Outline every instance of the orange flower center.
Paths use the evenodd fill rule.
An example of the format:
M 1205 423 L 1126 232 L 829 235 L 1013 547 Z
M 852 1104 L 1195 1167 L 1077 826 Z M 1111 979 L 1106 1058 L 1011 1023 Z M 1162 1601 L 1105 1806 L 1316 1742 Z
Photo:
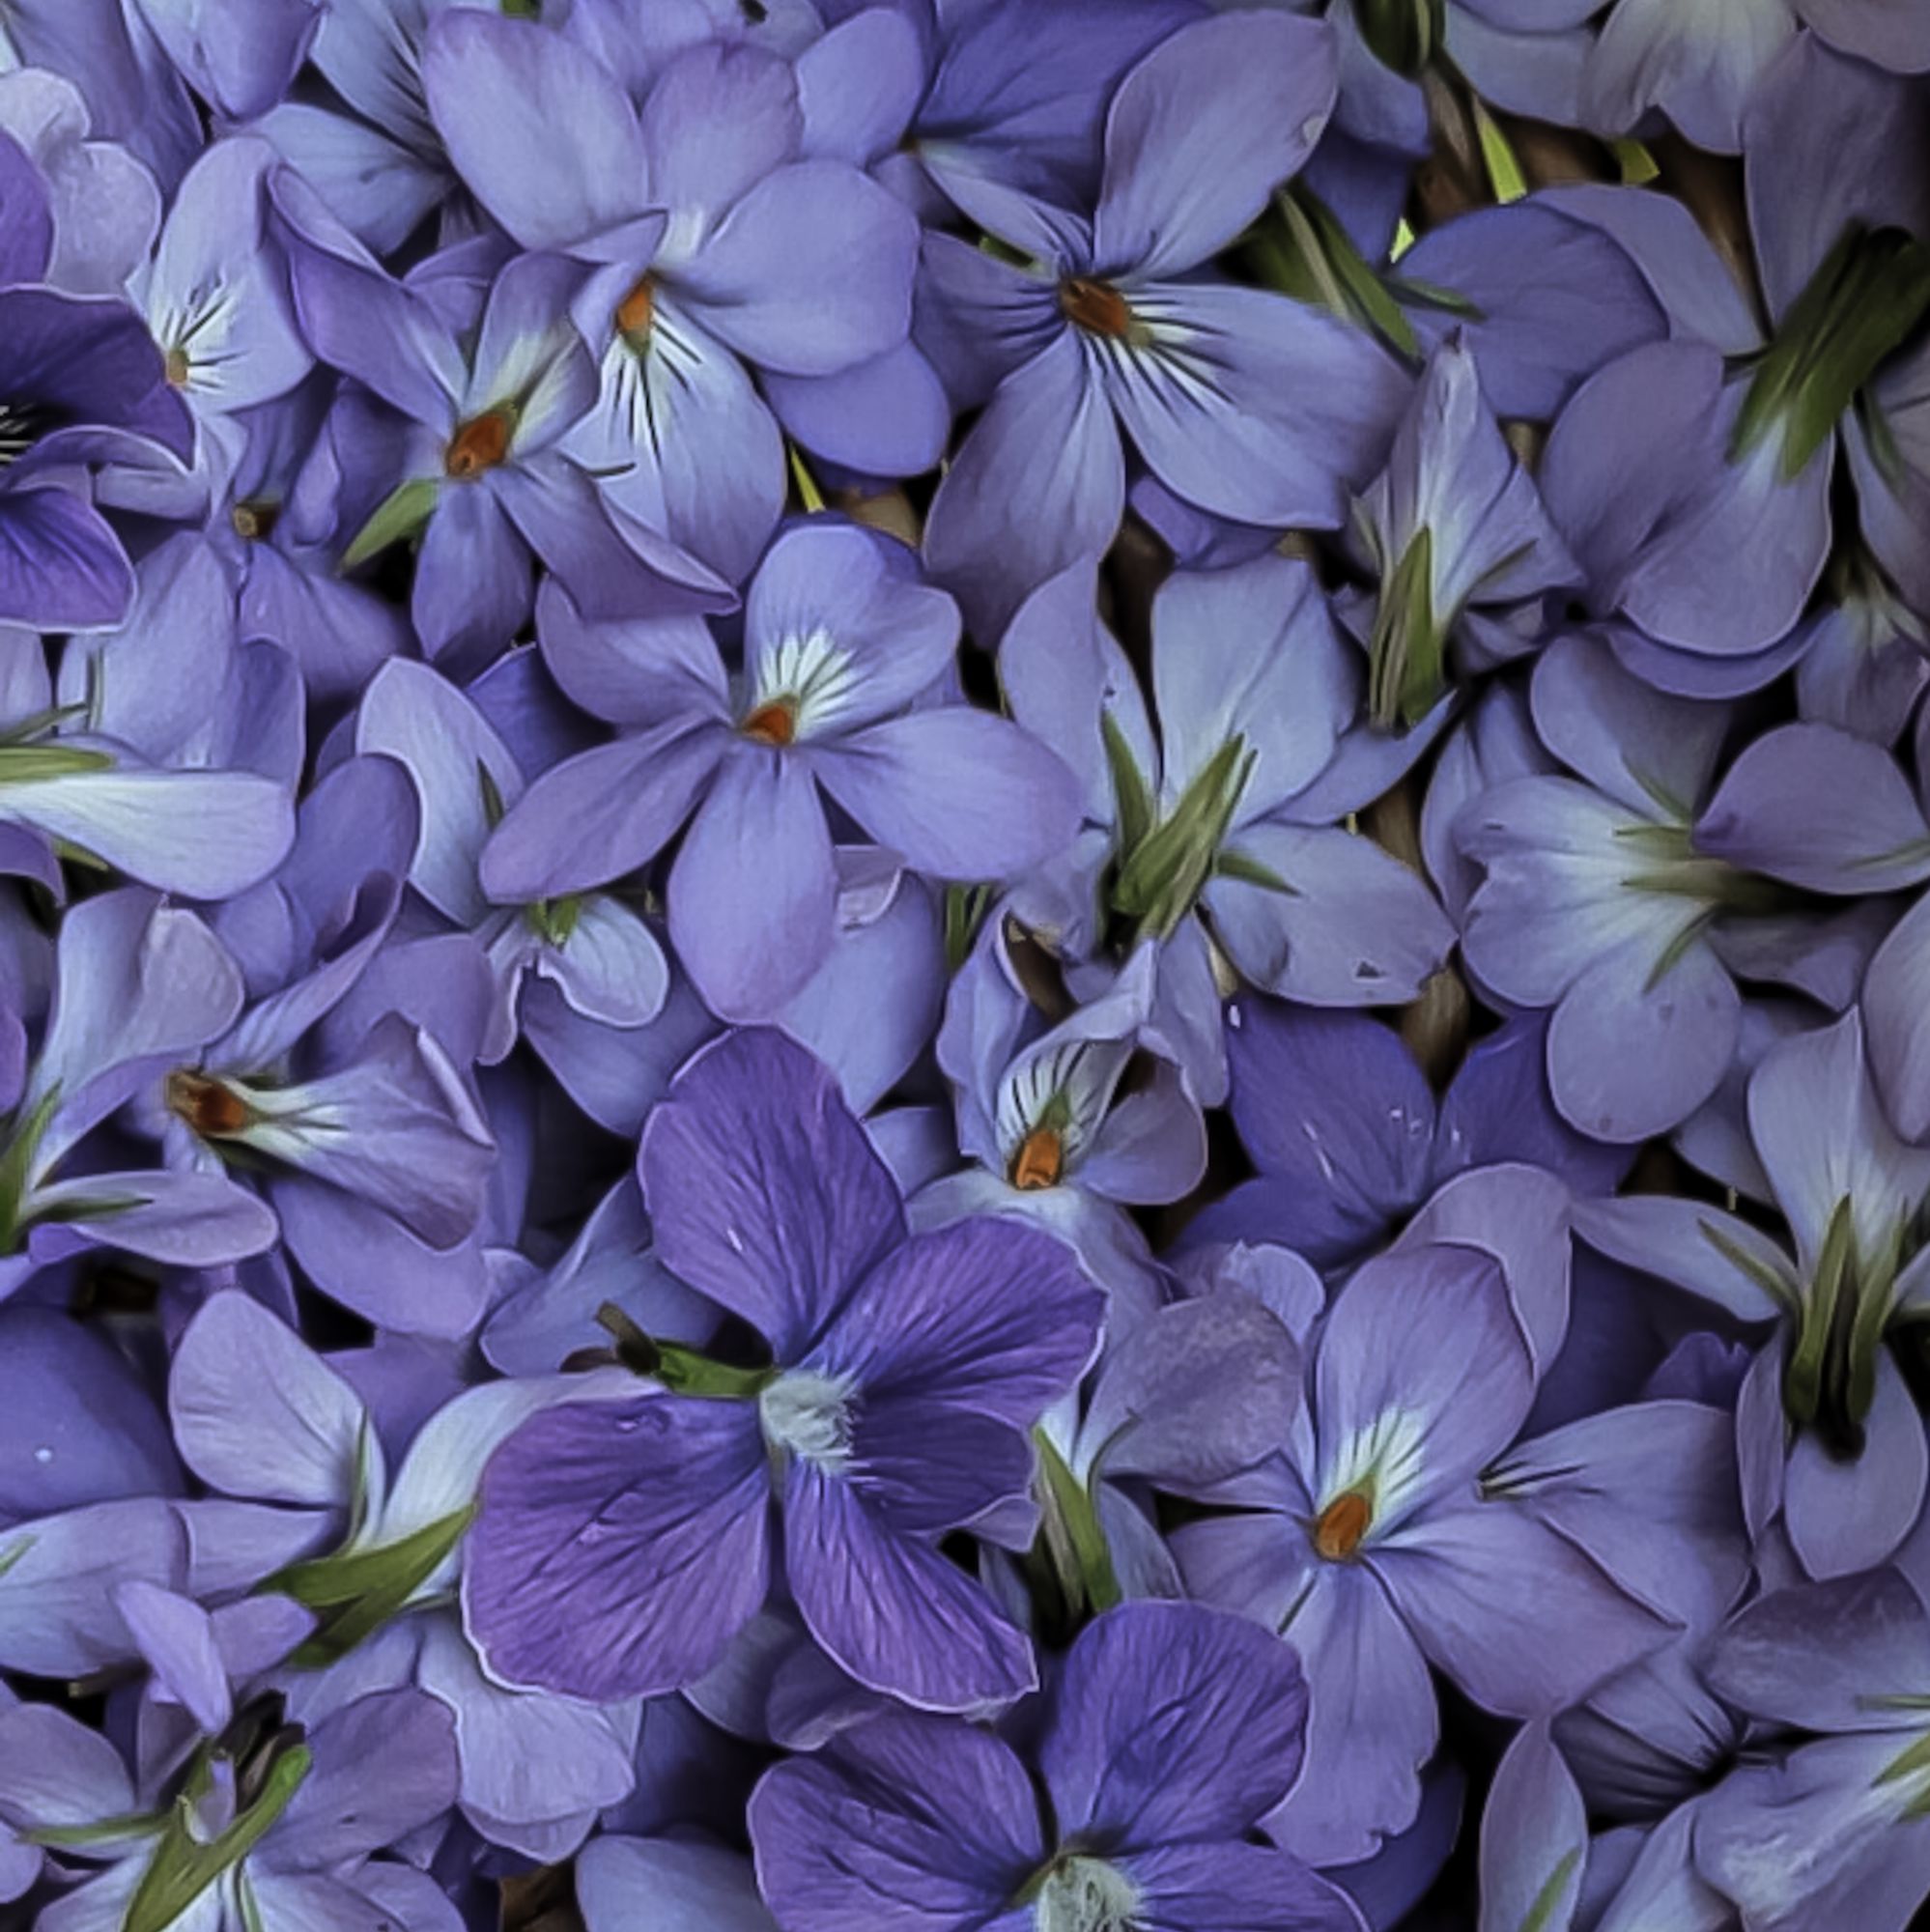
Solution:
M 186 386 L 190 374 L 190 362 L 186 351 L 179 346 L 166 350 L 164 356 L 164 373 L 167 384 L 179 389 Z
M 512 411 L 497 407 L 460 424 L 445 452 L 445 474 L 454 479 L 467 480 L 501 464 L 507 454 L 514 422 Z
M 1353 1557 L 1372 1524 L 1373 1511 L 1371 1496 L 1360 1489 L 1346 1491 L 1326 1506 L 1314 1525 L 1313 1540 L 1317 1553 L 1326 1561 L 1341 1561 Z
M 631 289 L 614 310 L 614 322 L 617 331 L 624 336 L 635 338 L 647 337 L 654 322 L 655 300 L 655 284 L 652 276 L 646 272 Z
M 1031 1131 L 1018 1148 L 1010 1163 L 1009 1179 L 1012 1186 L 1021 1191 L 1039 1191 L 1058 1185 L 1064 1172 L 1064 1144 L 1060 1131 L 1048 1126 L 1039 1126 Z
M 796 707 L 788 698 L 777 698 L 758 706 L 741 723 L 740 733 L 754 742 L 778 748 L 789 747 L 795 740 L 797 727 Z
M 167 1105 L 200 1136 L 206 1138 L 233 1137 L 243 1131 L 249 1122 L 250 1111 L 242 1097 L 219 1081 L 197 1072 L 183 1069 L 170 1074 L 166 1089 Z
M 1123 295 L 1113 285 L 1102 280 L 1074 277 L 1062 282 L 1059 292 L 1059 305 L 1064 317 L 1085 332 L 1114 339 L 1123 339 L 1132 327 L 1132 312 Z

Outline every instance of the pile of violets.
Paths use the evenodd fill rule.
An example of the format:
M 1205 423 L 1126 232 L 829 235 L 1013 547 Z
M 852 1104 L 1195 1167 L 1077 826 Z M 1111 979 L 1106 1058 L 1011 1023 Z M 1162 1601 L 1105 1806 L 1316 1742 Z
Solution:
M 1930 10 L 1905 0 L 5 0 L 0 61 L 0 1928 L 52 1932 L 1905 1932 L 1930 1893 Z

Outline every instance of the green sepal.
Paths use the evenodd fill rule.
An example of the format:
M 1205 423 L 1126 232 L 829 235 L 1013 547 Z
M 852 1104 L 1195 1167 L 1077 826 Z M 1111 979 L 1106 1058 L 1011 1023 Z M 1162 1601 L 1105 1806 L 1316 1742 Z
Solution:
M 525 923 L 541 938 L 552 947 L 561 948 L 567 944 L 580 920 L 582 900 L 580 895 L 569 895 L 553 900 L 538 900 L 524 906 Z
M 1720 1228 L 1707 1221 L 1699 1221 L 1698 1233 L 1727 1262 L 1762 1289 L 1778 1308 L 1794 1312 L 1792 1285 L 1766 1264 L 1732 1240 Z
M 820 488 L 806 463 L 802 453 L 795 444 L 787 444 L 789 468 L 798 491 L 800 502 L 807 514 L 820 514 L 826 509 L 826 502 Z
M 1092 1492 L 1079 1481 L 1041 1427 L 1033 1431 L 1043 1489 L 1044 1519 L 1039 1531 L 1056 1562 L 1067 1602 L 1096 1613 L 1119 1605 L 1123 1599 Z
M 1128 856 L 1111 892 L 1113 909 L 1138 921 L 1144 932 L 1164 938 L 1176 930 L 1213 873 L 1224 838 L 1258 755 L 1246 750 L 1243 738 L 1236 736 L 1224 744 L 1191 783 L 1171 815 L 1145 837 Z
M 1146 779 L 1137 766 L 1123 731 L 1110 709 L 1103 709 L 1100 720 L 1101 737 L 1116 802 L 1117 848 L 1122 859 L 1130 858 L 1151 830 L 1156 816 L 1152 794 Z
M 17 1833 L 23 1841 L 54 1849 L 106 1845 L 157 1834 L 164 1830 L 167 1820 L 161 1813 L 124 1814 L 124 1815 L 84 1825 L 45 1827 Z
M 1779 426 L 1782 436 L 1779 471 L 1784 482 L 1798 478 L 1828 440 L 1878 366 L 1908 338 L 1930 308 L 1930 246 L 1900 228 L 1870 230 L 1853 222 L 1795 301 L 1757 366 L 1732 436 L 1730 460 L 1741 460 Z
M 478 757 L 476 764 L 478 789 L 486 823 L 492 831 L 500 824 L 507 810 L 499 785 L 486 763 Z
M 1254 262 L 1264 281 L 1279 292 L 1373 329 L 1400 353 L 1413 359 L 1421 354 L 1417 334 L 1385 282 L 1356 247 L 1344 225 L 1318 197 L 1298 183 L 1274 197 L 1279 231 L 1263 228 L 1254 240 Z
M 1855 1309 L 1844 1307 L 1857 1293 L 1857 1261 L 1853 1212 L 1849 1197 L 1843 1196 L 1833 1208 L 1803 1304 L 1798 1335 L 1783 1375 L 1783 1398 L 1787 1415 L 1799 1428 L 1813 1424 L 1819 1416 L 1831 1356 L 1844 1349 Z
M 1433 533 L 1425 525 L 1410 542 L 1382 585 L 1370 639 L 1369 701 L 1372 720 L 1383 729 L 1410 728 L 1427 716 L 1445 690 L 1444 659 L 1447 628 L 1433 611 Z
M 22 1209 L 41 1142 L 58 1103 L 59 1088 L 56 1084 L 15 1126 L 0 1157 L 0 1255 L 14 1252 L 23 1226 Z
M 439 501 L 441 485 L 437 477 L 414 478 L 396 487 L 365 523 L 345 551 L 338 567 L 343 572 L 354 569 L 396 542 L 415 537 L 427 524 Z
M 180 1799 L 127 1910 L 121 1932 L 165 1932 L 227 1871 L 241 1862 L 281 1815 L 310 1768 L 312 1754 L 305 1745 L 297 1745 L 282 1752 L 269 1770 L 263 1789 L 253 1804 L 212 1841 L 199 1843 L 190 1826 L 194 1799 L 185 1791 Z M 209 1772 L 205 1761 L 196 1775 L 205 1790 Z
M 475 1505 L 469 1504 L 391 1544 L 307 1559 L 286 1567 L 259 1585 L 260 1592 L 286 1595 L 318 1614 L 318 1629 L 293 1653 L 292 1661 L 298 1668 L 322 1667 L 338 1660 L 392 1619 L 453 1550 L 473 1519 Z
M 1289 896 L 1300 896 L 1298 890 L 1271 867 L 1236 849 L 1227 848 L 1219 853 L 1213 869 L 1216 875 Z
M 500 11 L 505 16 L 534 20 L 540 20 L 542 13 L 542 0 L 499 0 Z
M 92 700 L 99 683 L 100 660 L 97 657 L 89 660 L 86 669 L 91 700 L 45 707 L 0 729 L 0 746 L 19 746 L 30 743 L 59 724 L 87 715 L 95 706 Z
M 1444 36 L 1444 0 L 1355 0 L 1354 16 L 1363 42 L 1381 64 L 1404 77 L 1414 79 L 1429 66 L 1442 46 Z
M 775 1379 L 780 1372 L 774 1367 L 748 1369 L 717 1361 L 686 1346 L 650 1337 L 615 1303 L 607 1301 L 598 1310 L 596 1320 L 616 1341 L 619 1359 L 636 1373 L 659 1382 L 668 1392 L 698 1398 L 724 1400 L 753 1400 Z
M 1925 1733 L 1916 1739 L 1880 1771 L 1872 1781 L 1872 1789 L 1930 1773 L 1930 1733 Z M 1930 1811 L 1930 1781 L 1909 1803 L 1902 1815 L 1904 1819 L 1916 1819 Z
M 1526 1916 L 1521 1922 L 1518 1932 L 1549 1932 L 1557 1904 L 1581 1856 L 1579 1848 L 1571 1850 L 1559 1861 L 1535 1897 Z
M 37 1538 L 29 1533 L 20 1536 L 5 1548 L 0 1549 L 0 1577 L 4 1576 L 25 1558 L 35 1545 Z
M 1484 164 L 1496 202 L 1504 205 L 1523 198 L 1528 193 L 1528 183 L 1508 137 L 1481 100 L 1477 97 L 1470 103 Z
M 970 885 L 954 884 L 947 888 L 944 903 L 944 939 L 948 971 L 955 974 L 969 957 L 993 900 L 995 889 L 989 884 Z
M 1633 139 L 1624 138 L 1612 140 L 1609 145 L 1617 162 L 1622 183 L 1626 185 L 1643 185 L 1659 177 L 1660 170 L 1651 151 L 1642 143 Z
M 0 785 L 28 783 L 111 769 L 115 762 L 110 753 L 58 744 L 0 744 Z

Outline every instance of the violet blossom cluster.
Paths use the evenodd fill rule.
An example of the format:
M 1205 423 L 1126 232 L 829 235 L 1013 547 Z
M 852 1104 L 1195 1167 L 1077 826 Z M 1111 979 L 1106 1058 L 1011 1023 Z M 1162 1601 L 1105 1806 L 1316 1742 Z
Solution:
M 1907 1932 L 1930 1889 L 1930 4 L 1865 0 L 5 0 L 0 61 L 0 1929 L 110 1932 Z

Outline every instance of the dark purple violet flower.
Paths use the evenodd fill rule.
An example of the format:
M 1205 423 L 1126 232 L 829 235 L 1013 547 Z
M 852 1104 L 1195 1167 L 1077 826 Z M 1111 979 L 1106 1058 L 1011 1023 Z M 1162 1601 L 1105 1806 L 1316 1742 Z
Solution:
M 1578 1135 L 1554 1110 L 1547 1087 L 1545 1029 L 1535 1016 L 1518 1016 L 1474 1045 L 1439 1101 L 1398 1034 L 1367 1015 L 1309 1010 L 1248 996 L 1228 1010 L 1232 1117 L 1259 1175 L 1232 1189 L 1188 1226 L 1188 1242 L 1267 1241 L 1292 1248 L 1323 1268 L 1351 1262 L 1378 1247 L 1449 1179 L 1466 1169 L 1512 1161 L 1538 1166 L 1582 1192 L 1608 1192 L 1625 1173 L 1630 1156 Z
M 1383 450 L 1408 385 L 1402 369 L 1365 333 L 1277 295 L 1197 278 L 1191 273 L 1235 238 L 1311 154 L 1335 99 L 1332 44 L 1321 25 L 1275 14 L 1244 13 L 1200 21 L 1171 36 L 1127 72 L 1108 112 L 1104 183 L 1093 215 L 1052 208 L 988 180 L 947 184 L 974 219 L 1025 259 L 1025 268 L 949 237 L 928 240 L 922 298 L 935 316 L 926 343 L 962 401 L 991 400 L 951 466 L 932 505 L 925 547 L 934 573 L 962 598 L 974 636 L 989 644 L 1032 589 L 1113 542 L 1125 501 L 1127 438 L 1153 475 L 1186 502 L 1248 525 L 1335 526 L 1344 520 L 1344 485 L 1364 482 Z
M 464 1583 L 467 1620 L 496 1679 L 597 1699 L 675 1690 L 708 1671 L 764 1602 L 771 1571 L 771 1501 L 781 1493 L 785 1581 L 814 1638 L 858 1681 L 927 1709 L 974 1710 L 1012 1700 L 1036 1683 L 1030 1645 L 936 1544 L 1026 1494 L 1033 1467 L 1027 1431 L 1092 1356 L 1101 1303 L 1063 1247 L 1036 1232 L 991 1216 L 907 1239 L 896 1189 L 824 1069 L 777 1034 L 733 1034 L 695 1058 L 647 1124 L 639 1160 L 659 1257 L 671 1271 L 754 1329 L 770 1347 L 771 1366 L 736 1368 L 638 1337 L 639 1359 L 665 1386 L 625 1403 L 569 1404 L 529 1421 L 496 1453 L 485 1474 Z
M 481 888 L 498 902 L 552 901 L 616 879 L 648 862 L 691 820 L 667 883 L 668 924 L 678 954 L 706 1002 L 726 1019 L 771 1019 L 824 965 L 836 933 L 838 883 L 822 788 L 866 833 L 917 872 L 962 883 L 1008 880 L 1063 847 L 1076 827 L 1073 781 L 1059 758 L 1014 724 L 956 700 L 951 678 L 959 620 L 951 599 L 922 583 L 909 555 L 890 540 L 852 526 L 820 522 L 790 529 L 773 546 L 747 592 L 743 677 L 732 681 L 709 628 L 695 619 L 610 626 L 553 622 L 543 642 L 560 683 L 589 708 L 630 728 L 624 737 L 568 759 L 538 779 L 507 810 L 482 854 Z
M 1038 1789 L 1018 1752 L 994 1734 L 910 1714 L 883 1716 L 768 1774 L 751 1799 L 751 1826 L 760 1886 L 782 1932 L 838 1932 L 859 1922 L 885 1932 L 1093 1931 L 1145 1924 L 1183 1932 L 1357 1932 L 1362 1922 L 1349 1899 L 1285 1851 L 1251 1841 L 1254 1828 L 1284 1800 L 1300 1774 L 1308 1691 L 1291 1652 L 1249 1625 L 1197 1605 L 1139 1604 L 1114 1609 L 1084 1631 L 1064 1664 L 1035 1753 Z

